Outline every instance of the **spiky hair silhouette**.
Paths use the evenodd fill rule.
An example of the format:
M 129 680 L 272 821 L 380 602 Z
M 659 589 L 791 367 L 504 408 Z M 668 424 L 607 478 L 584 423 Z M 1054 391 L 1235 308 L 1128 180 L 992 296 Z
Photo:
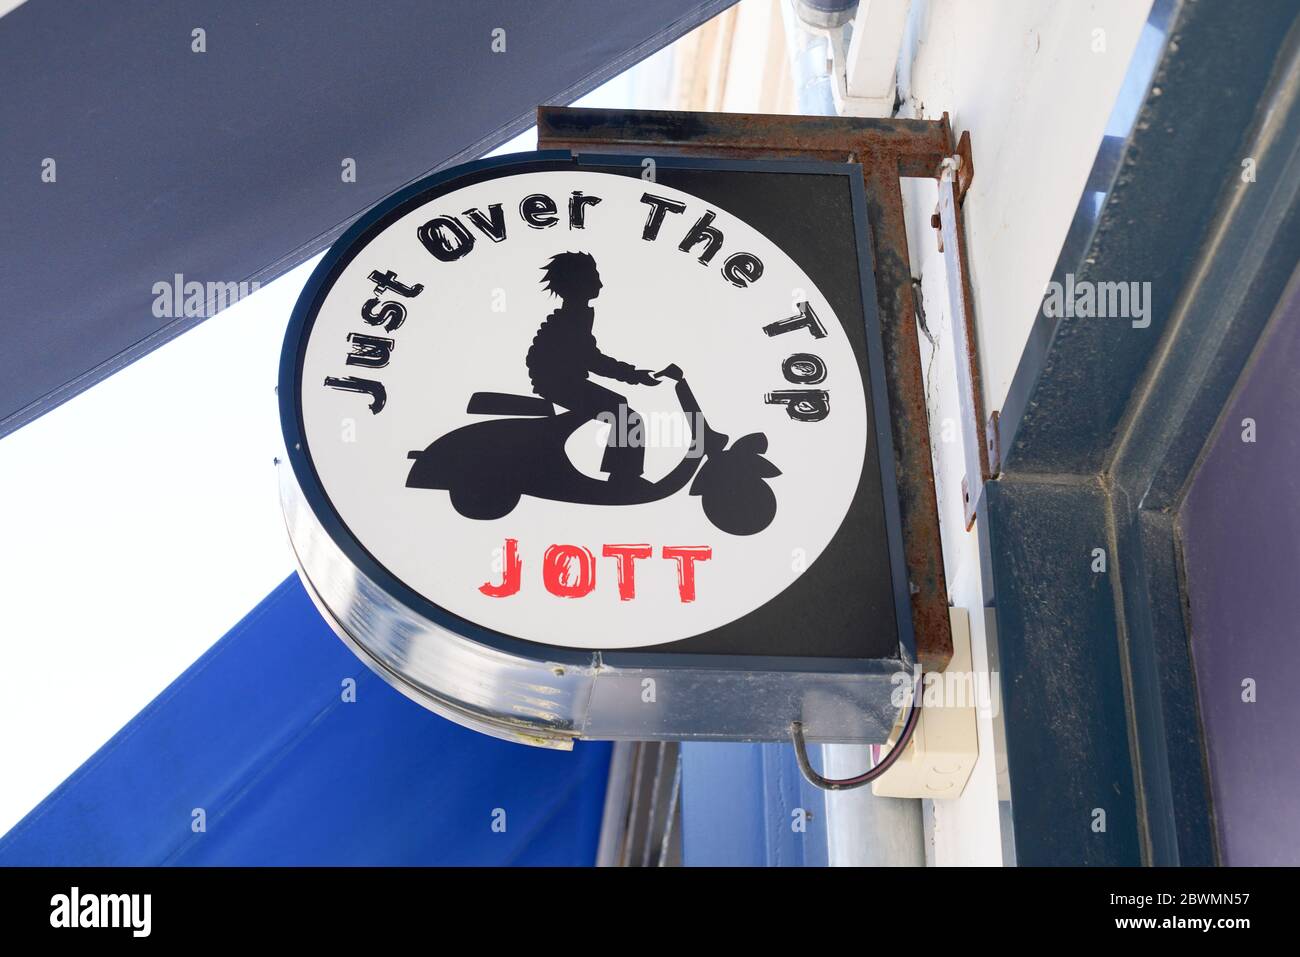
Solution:
M 553 256 L 543 268 L 542 282 L 545 290 L 563 299 L 580 292 L 590 286 L 592 279 L 597 273 L 596 262 L 590 254 L 583 252 L 563 252 Z

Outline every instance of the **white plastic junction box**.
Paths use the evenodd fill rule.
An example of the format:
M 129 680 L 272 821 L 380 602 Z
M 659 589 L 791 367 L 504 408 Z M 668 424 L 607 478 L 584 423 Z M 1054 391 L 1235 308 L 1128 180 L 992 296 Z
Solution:
M 972 771 L 979 752 L 976 722 L 976 704 L 988 700 L 991 687 L 988 675 L 976 675 L 972 667 L 969 616 L 963 608 L 949 608 L 954 654 L 944 672 L 925 674 L 922 710 L 916 729 L 901 758 L 884 774 L 871 784 L 876 796 L 907 798 L 952 799 L 960 796 Z M 902 729 L 905 710 L 900 715 L 888 742 L 881 750 L 881 757 L 889 753 Z

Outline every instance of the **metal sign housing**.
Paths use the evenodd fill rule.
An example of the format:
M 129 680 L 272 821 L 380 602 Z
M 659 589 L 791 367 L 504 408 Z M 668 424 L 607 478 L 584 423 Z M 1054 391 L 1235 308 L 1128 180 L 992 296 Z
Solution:
M 419 703 L 478 730 L 534 744 L 566 748 L 573 738 L 783 740 L 796 720 L 817 740 L 883 741 L 898 709 L 893 694 L 915 659 L 882 345 L 860 168 L 853 164 L 599 156 L 553 151 L 485 160 L 445 171 L 407 188 L 361 218 L 324 258 L 302 293 L 286 338 L 278 390 L 289 466 L 280 473 L 288 530 L 308 590 L 335 631 L 378 673 Z

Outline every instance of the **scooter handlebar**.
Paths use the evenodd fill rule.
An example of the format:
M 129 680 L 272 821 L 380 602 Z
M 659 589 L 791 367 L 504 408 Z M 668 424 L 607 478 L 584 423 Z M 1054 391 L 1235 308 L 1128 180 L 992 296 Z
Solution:
M 671 364 L 664 369 L 653 374 L 658 378 L 665 378 L 672 379 L 679 382 L 683 380 L 684 375 L 680 367 L 675 364 Z

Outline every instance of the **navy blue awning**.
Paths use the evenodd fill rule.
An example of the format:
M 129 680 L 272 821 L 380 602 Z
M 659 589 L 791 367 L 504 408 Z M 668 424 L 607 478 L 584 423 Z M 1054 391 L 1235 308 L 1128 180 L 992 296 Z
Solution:
M 730 5 L 735 0 L 528 0 L 390 0 L 263 3 L 256 0 L 86 3 L 38 0 L 0 17 L 0 296 L 4 346 L 0 351 L 0 435 L 10 432 L 213 314 L 233 293 L 225 283 L 266 282 L 327 246 L 355 216 L 398 188 L 440 167 L 480 155 L 530 126 L 536 105 L 570 102 Z M 188 283 L 202 283 L 202 308 L 174 309 L 184 297 L 156 291 Z

